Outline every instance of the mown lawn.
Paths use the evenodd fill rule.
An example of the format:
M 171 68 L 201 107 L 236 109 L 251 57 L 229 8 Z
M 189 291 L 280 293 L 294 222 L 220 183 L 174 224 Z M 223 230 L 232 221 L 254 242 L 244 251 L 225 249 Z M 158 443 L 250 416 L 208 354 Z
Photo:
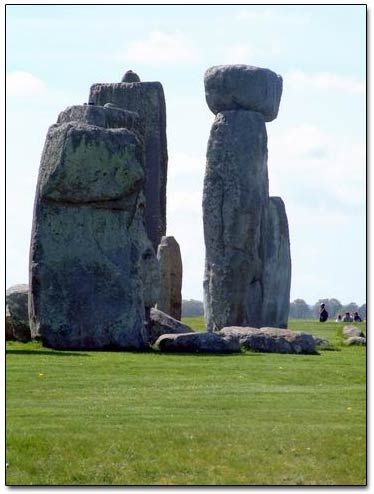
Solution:
M 154 353 L 58 352 L 43 348 L 37 343 L 22 344 L 15 342 L 7 344 L 6 393 L 7 421 L 7 485 L 332 485 L 364 485 L 366 481 L 366 349 L 361 347 L 343 347 L 340 336 L 343 324 L 308 321 L 290 321 L 290 327 L 328 338 L 336 345 L 337 351 L 321 351 L 320 355 L 304 356 L 252 353 L 224 356 L 158 354 Z M 202 319 L 187 319 L 183 321 L 197 329 L 203 327 Z

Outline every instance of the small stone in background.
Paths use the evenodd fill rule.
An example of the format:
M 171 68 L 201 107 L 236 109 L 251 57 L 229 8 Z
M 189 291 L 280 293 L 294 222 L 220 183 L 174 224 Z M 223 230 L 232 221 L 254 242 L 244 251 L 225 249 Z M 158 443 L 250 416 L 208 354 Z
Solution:
M 9 340 L 13 339 L 24 342 L 30 341 L 31 337 L 28 312 L 28 291 L 29 289 L 27 284 L 21 284 L 19 285 L 15 285 L 6 290 L 6 339 Z
M 355 326 L 345 326 L 343 329 L 343 330 L 342 334 L 344 338 L 357 337 L 364 337 L 365 335 L 363 331 L 359 328 Z

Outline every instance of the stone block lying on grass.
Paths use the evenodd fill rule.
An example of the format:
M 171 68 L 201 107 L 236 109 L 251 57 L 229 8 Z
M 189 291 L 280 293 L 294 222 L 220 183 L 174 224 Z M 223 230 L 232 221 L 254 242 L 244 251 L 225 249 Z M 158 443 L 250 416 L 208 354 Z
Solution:
M 357 336 L 353 336 L 351 337 L 350 337 L 345 340 L 345 344 L 349 346 L 355 345 L 362 346 L 366 346 L 366 339 L 365 337 Z
M 6 290 L 6 340 L 16 340 L 26 342 L 30 340 L 31 338 L 28 313 L 28 285 L 24 284 L 19 285 L 15 285 Z
M 156 343 L 156 347 L 163 352 L 203 353 L 231 353 L 240 352 L 241 348 L 240 345 L 239 338 L 235 336 L 226 336 L 222 337 L 214 333 L 208 332 L 202 332 L 198 333 L 172 334 L 166 334 L 159 337 Z
M 313 336 L 315 343 L 319 350 L 333 350 L 334 348 L 334 346 L 327 340 L 319 337 Z
M 359 337 L 363 337 L 365 336 L 363 331 L 359 328 L 355 326 L 345 326 L 343 329 L 343 330 L 342 334 L 344 338 Z
M 225 337 L 239 337 L 240 344 L 246 349 L 269 353 L 309 354 L 316 354 L 316 344 L 312 335 L 304 333 L 299 333 L 285 329 L 265 327 L 264 328 L 240 327 L 232 326 L 234 327 L 225 327 L 216 334 Z
M 155 343 L 159 337 L 165 334 L 172 334 L 193 333 L 193 330 L 188 326 L 159 310 L 153 307 L 150 311 L 150 317 L 148 327 L 149 342 L 151 345 Z

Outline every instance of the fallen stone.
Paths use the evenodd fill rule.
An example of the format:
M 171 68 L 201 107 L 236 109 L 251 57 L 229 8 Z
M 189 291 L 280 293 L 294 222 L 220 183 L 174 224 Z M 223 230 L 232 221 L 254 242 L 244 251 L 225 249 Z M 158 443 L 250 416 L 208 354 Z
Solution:
M 167 166 L 166 111 L 164 92 L 160 82 L 123 82 L 119 83 L 93 84 L 90 90 L 89 100 L 95 104 L 103 106 L 107 103 L 111 103 L 120 108 L 138 113 L 144 129 L 144 160 L 145 182 L 144 190 L 146 199 L 145 210 L 145 225 L 146 231 L 156 253 L 162 236 L 166 234 L 166 200 Z
M 180 320 L 182 313 L 182 261 L 179 244 L 173 236 L 163 236 L 158 247 L 157 256 L 160 268 L 160 290 L 156 308 L 168 314 L 175 319 Z
M 316 353 L 316 346 L 315 341 L 312 335 L 304 333 L 298 333 L 286 329 L 265 327 L 260 329 L 251 327 L 225 327 L 216 333 L 221 336 L 227 336 L 238 337 L 241 345 L 246 349 L 269 353 L 311 354 Z
M 188 326 L 182 323 L 174 318 L 155 308 L 151 308 L 150 313 L 150 319 L 148 325 L 149 342 L 151 345 L 155 343 L 158 338 L 162 335 L 167 334 L 172 334 L 193 333 L 193 330 Z
M 245 65 L 221 65 L 211 67 L 206 71 L 204 79 L 206 101 L 211 111 L 215 114 L 223 111 L 244 109 L 261 113 L 267 122 L 274 120 L 277 116 L 282 92 L 282 78 L 271 70 Z
M 18 285 L 15 285 L 6 290 L 6 340 L 17 340 L 23 342 L 30 341 L 31 337 L 28 310 L 28 294 L 29 288 L 27 284 L 22 284 Z
M 334 349 L 334 346 L 327 340 L 319 337 L 313 336 L 315 343 L 319 350 L 330 350 Z
M 222 337 L 214 333 L 208 332 L 197 332 L 195 333 L 173 334 L 165 334 L 159 337 L 156 342 L 156 346 L 160 351 L 165 352 L 201 353 L 235 353 L 241 351 L 239 340 L 237 337 L 228 336 Z
M 358 337 L 365 337 L 363 330 L 355 326 L 345 326 L 342 332 L 343 338 Z
M 345 344 L 349 346 L 355 345 L 362 346 L 366 346 L 366 338 L 364 337 L 357 336 L 353 336 L 351 337 L 350 337 L 345 340 Z

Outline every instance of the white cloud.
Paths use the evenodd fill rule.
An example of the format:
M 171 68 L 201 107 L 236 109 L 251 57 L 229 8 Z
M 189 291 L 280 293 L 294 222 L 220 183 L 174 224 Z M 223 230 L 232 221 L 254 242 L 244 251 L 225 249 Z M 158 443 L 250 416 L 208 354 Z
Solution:
M 40 79 L 32 74 L 28 72 L 20 71 L 14 71 L 7 74 L 6 79 L 6 84 L 7 96 L 25 97 L 38 96 L 45 93 L 47 88 L 44 82 Z
M 196 49 L 190 40 L 181 33 L 169 33 L 158 31 L 154 31 L 149 34 L 149 38 L 143 41 L 138 41 L 130 43 L 125 53 L 126 59 L 140 63 L 155 64 L 170 64 L 183 63 L 187 62 L 192 63 L 197 61 L 198 57 Z
M 336 90 L 350 93 L 365 94 L 365 83 L 352 77 L 346 77 L 327 72 L 322 72 L 310 75 L 309 75 L 302 71 L 295 70 L 287 73 L 285 77 L 285 85 L 298 89 L 308 90 L 312 89 L 316 90 L 327 91 Z
M 286 147 L 290 155 L 299 158 L 309 158 L 311 159 L 316 158 L 318 159 L 323 157 L 328 153 L 328 149 L 330 142 L 328 135 L 321 130 L 318 126 L 308 123 L 304 123 L 296 127 L 289 129 L 282 137 L 281 142 L 275 142 L 275 146 L 281 146 Z
M 269 186 L 271 195 L 279 195 L 284 198 L 286 204 L 298 204 L 293 213 L 298 215 L 303 207 L 309 211 L 308 215 L 302 213 L 300 218 L 308 217 L 311 222 L 314 215 L 319 216 L 323 213 L 318 208 L 328 208 L 330 215 L 325 215 L 326 221 L 339 223 L 350 212 L 355 215 L 361 214 L 365 207 L 365 185 L 366 180 L 365 173 L 366 166 L 365 147 L 365 141 L 344 141 L 337 135 L 325 131 L 320 127 L 307 122 L 280 132 L 269 131 Z

